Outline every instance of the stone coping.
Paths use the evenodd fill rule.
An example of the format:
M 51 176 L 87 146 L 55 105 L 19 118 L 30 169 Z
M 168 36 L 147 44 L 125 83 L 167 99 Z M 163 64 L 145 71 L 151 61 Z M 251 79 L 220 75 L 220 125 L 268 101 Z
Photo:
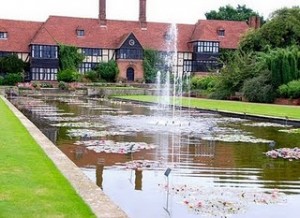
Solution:
M 71 184 L 76 191 L 86 203 L 92 210 L 97 217 L 102 218 L 126 218 L 128 217 L 125 212 L 120 209 L 115 203 L 111 201 L 97 185 L 92 181 L 64 154 L 29 120 L 13 105 L 4 97 L 0 95 L 1 98 L 15 115 L 21 122 L 44 151 L 50 159 L 51 159 L 58 169 L 66 178 Z

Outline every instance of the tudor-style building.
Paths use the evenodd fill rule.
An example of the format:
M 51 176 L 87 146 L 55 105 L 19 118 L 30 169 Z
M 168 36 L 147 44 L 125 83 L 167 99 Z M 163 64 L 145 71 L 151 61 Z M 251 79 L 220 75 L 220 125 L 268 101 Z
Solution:
M 15 53 L 22 59 L 30 63 L 29 80 L 57 80 L 57 73 L 59 69 L 58 50 L 60 44 L 76 46 L 85 57 L 83 63 L 78 67 L 78 71 L 82 73 L 88 72 L 101 62 L 106 62 L 110 60 L 116 60 L 120 71 L 118 80 L 135 81 L 142 81 L 144 76 L 143 67 L 143 53 L 144 49 L 152 49 L 161 52 L 162 55 L 168 52 L 177 52 L 173 67 L 173 71 L 180 72 L 193 72 L 202 73 L 219 67 L 217 60 L 220 54 L 220 48 L 231 49 L 236 49 L 241 36 L 251 28 L 258 28 L 260 24 L 258 18 L 254 17 L 247 22 L 211 20 L 200 20 L 195 24 L 176 24 L 176 41 L 170 34 L 170 29 L 173 24 L 167 23 L 147 22 L 146 17 L 146 0 L 139 0 L 140 8 L 138 21 L 130 21 L 106 20 L 106 0 L 99 0 L 99 17 L 96 19 L 56 16 L 51 16 L 44 22 L 36 22 L 5 20 L 0 20 L 0 57 L 10 54 Z M 176 43 L 176 50 L 167 45 L 174 42 Z

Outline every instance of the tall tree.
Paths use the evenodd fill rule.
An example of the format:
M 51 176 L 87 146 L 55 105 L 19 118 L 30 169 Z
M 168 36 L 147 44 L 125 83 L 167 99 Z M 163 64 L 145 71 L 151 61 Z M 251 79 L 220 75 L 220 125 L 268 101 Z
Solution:
M 284 8 L 276 11 L 271 15 L 270 20 L 263 25 L 260 29 L 253 31 L 248 32 L 248 34 L 244 36 L 240 43 L 240 48 L 246 52 L 261 51 L 268 51 L 269 48 L 285 48 L 289 46 L 296 45 L 300 45 L 300 7 L 294 7 L 292 8 Z
M 226 5 L 224 8 L 224 6 L 220 7 L 218 11 L 212 10 L 209 12 L 205 13 L 206 19 L 209 20 L 222 20 L 241 21 L 247 21 L 252 16 L 259 16 L 259 14 L 251 9 L 246 7 L 246 5 L 238 5 L 237 8 L 235 8 L 230 5 Z

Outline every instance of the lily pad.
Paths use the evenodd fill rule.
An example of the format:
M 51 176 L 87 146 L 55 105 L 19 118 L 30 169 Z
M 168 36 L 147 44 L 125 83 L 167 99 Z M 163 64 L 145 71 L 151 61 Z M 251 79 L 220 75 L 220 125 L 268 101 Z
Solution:
M 296 147 L 294 148 L 282 148 L 273 150 L 266 152 L 266 156 L 273 158 L 280 158 L 292 160 L 294 159 L 296 160 L 300 159 L 300 148 Z
M 78 141 L 73 144 L 80 145 L 82 145 L 87 147 L 87 149 L 95 151 L 97 153 L 105 152 L 106 153 L 112 153 L 125 154 L 130 153 L 137 152 L 144 149 L 154 149 L 158 146 L 153 144 L 148 144 L 144 142 L 115 142 L 111 140 L 90 140 L 86 141 Z
M 264 191 L 246 190 L 230 188 L 206 187 L 195 186 L 181 185 L 174 185 L 170 186 L 158 184 L 166 191 L 171 195 L 178 198 L 180 203 L 184 205 L 191 211 L 197 214 L 200 214 L 208 216 L 221 217 L 226 217 L 246 211 L 248 207 L 252 204 L 261 204 L 266 205 L 273 204 L 286 203 L 286 197 L 284 193 L 282 193 L 275 189 L 267 192 Z
M 241 135 L 227 134 L 229 135 L 225 135 L 207 136 L 203 136 L 202 138 L 203 140 L 214 141 L 232 142 L 240 142 L 257 143 L 270 143 L 273 141 L 269 140 L 263 139 L 252 137 L 254 136 L 245 135 Z
M 292 129 L 285 129 L 277 130 L 280 132 L 290 133 L 295 134 L 300 134 L 300 128 L 296 128 Z

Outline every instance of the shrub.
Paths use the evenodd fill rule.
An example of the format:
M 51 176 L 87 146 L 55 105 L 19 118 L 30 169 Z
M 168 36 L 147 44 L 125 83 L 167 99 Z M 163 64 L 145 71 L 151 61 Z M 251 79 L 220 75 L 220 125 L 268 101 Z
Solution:
M 25 62 L 18 58 L 19 57 L 15 54 L 14 54 L 12 55 L 11 55 L 0 58 L 0 72 L 6 73 L 10 74 L 19 73 L 23 72 L 26 65 Z
M 0 77 L 0 85 L 3 85 L 4 83 L 4 79 L 1 75 Z
M 229 91 L 228 89 L 224 87 L 218 86 L 218 89 L 213 92 L 209 95 L 209 98 L 221 100 L 227 100 L 228 98 L 231 94 L 232 93 L 230 89 Z
M 69 82 L 74 82 L 78 80 L 80 74 L 77 72 L 71 69 L 68 69 L 60 71 L 58 73 L 58 81 Z
M 3 81 L 3 85 L 12 85 L 12 86 L 17 84 L 18 83 L 23 81 L 23 78 L 21 74 L 19 73 L 11 73 L 9 74 L 8 74 L 4 77 Z
M 280 97 L 287 98 L 291 98 L 295 99 L 296 98 L 300 98 L 300 80 L 294 80 L 286 84 L 279 86 L 278 91 Z
M 60 81 L 58 85 L 59 88 L 63 90 L 67 90 L 68 88 L 67 84 L 65 82 L 61 81 Z
M 85 74 L 85 78 L 86 78 L 92 82 L 97 82 L 98 80 L 98 75 L 96 71 L 90 71 Z
M 193 77 L 191 80 L 191 89 L 194 90 L 200 89 L 203 90 L 208 90 L 208 91 L 212 90 L 215 86 L 217 82 L 217 81 L 216 77 L 210 76 L 206 76 L 208 77 Z
M 95 70 L 96 70 L 99 76 L 99 78 L 103 79 L 107 82 L 114 82 L 116 81 L 116 77 L 119 71 L 118 68 L 116 61 L 112 60 L 111 60 L 106 63 L 101 63 L 97 66 Z
M 274 101 L 276 95 L 275 94 L 273 86 L 269 83 L 271 83 L 271 74 L 269 71 L 265 71 L 260 75 L 251 79 L 246 80 L 244 83 L 242 91 L 243 91 L 244 97 L 245 97 L 251 102 L 270 103 Z
M 288 98 L 288 86 L 286 84 L 282 84 L 284 85 L 279 86 L 277 90 L 279 94 L 280 97 L 284 98 Z
M 53 88 L 53 85 L 50 83 L 43 83 L 39 86 L 42 88 Z

